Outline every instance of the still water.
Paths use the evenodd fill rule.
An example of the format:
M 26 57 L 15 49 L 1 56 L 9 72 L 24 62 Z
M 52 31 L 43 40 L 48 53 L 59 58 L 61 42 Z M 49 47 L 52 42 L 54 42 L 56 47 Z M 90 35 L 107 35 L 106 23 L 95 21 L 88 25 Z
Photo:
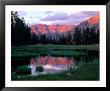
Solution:
M 12 61 L 12 66 L 13 68 L 17 68 L 19 66 L 25 65 L 30 68 L 31 68 L 31 73 L 33 76 L 41 74 L 52 74 L 57 73 L 68 70 L 70 67 L 75 67 L 75 61 L 73 57 L 59 57 L 45 56 L 38 56 L 40 57 L 31 58 L 27 60 Z M 42 66 L 44 70 L 42 71 L 44 72 L 36 72 L 36 68 L 38 65 Z
M 15 73 L 17 72 L 17 68 L 21 66 L 25 66 L 31 69 L 28 74 L 32 75 L 35 76 L 41 74 L 53 74 L 68 70 L 69 69 L 71 68 L 69 67 L 73 68 L 77 68 L 79 63 L 84 62 L 88 62 L 93 60 L 93 59 L 98 57 L 99 53 L 98 51 L 87 51 L 87 55 L 80 56 L 68 57 L 52 57 L 51 55 L 43 56 L 39 56 L 31 58 L 21 58 L 13 59 L 12 57 L 11 66 L 12 74 L 13 72 Z M 36 71 L 36 69 L 39 65 L 43 67 L 43 71 L 41 72 Z M 24 72 L 23 74 L 26 75 L 27 73 Z M 21 69 L 21 73 L 23 72 Z
M 42 73 L 41 71 L 39 74 L 44 74 L 51 73 L 49 74 L 53 73 L 57 73 L 62 71 L 67 70 L 72 66 L 76 64 L 74 64 L 74 59 L 73 58 L 63 57 L 58 57 L 44 56 L 46 57 L 41 56 L 41 57 L 32 58 L 30 61 L 30 65 L 28 66 L 32 69 L 32 73 L 31 71 L 32 75 L 37 75 L 38 74 L 36 71 L 36 66 L 39 65 L 43 66 L 44 69 Z

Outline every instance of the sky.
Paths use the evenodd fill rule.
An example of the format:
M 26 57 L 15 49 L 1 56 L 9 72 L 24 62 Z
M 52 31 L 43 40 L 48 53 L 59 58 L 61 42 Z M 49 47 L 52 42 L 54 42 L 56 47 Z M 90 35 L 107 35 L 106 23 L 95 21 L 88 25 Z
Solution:
M 71 25 L 76 25 L 80 23 L 80 22 L 85 20 L 91 17 L 91 16 L 95 16 L 100 14 L 99 13 L 98 11 L 72 11 L 74 12 L 66 11 L 17 11 L 20 18 L 21 18 L 23 17 L 25 21 L 25 23 L 29 25 L 40 24 L 46 24 L 48 25 L 53 24 L 57 24 L 64 25 L 62 24 Z

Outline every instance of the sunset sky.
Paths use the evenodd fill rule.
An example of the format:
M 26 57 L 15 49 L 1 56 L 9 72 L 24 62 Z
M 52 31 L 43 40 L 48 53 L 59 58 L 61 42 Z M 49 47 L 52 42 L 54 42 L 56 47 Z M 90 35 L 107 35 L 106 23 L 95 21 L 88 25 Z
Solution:
M 46 25 L 53 24 L 67 24 L 71 25 L 69 24 L 73 25 L 72 24 L 76 25 L 80 23 L 80 22 L 85 20 L 86 19 L 91 18 L 89 17 L 99 15 L 99 12 L 97 11 L 82 11 L 78 12 L 74 11 L 73 12 L 67 11 L 60 11 L 62 12 L 58 11 L 18 11 L 18 13 L 19 17 L 23 17 L 26 23 L 30 25 L 37 24 L 48 24 Z

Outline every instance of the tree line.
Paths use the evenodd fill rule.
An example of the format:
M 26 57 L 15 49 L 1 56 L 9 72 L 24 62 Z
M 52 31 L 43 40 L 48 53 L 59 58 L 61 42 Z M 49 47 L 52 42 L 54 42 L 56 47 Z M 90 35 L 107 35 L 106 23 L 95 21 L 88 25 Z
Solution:
M 14 46 L 28 45 L 35 44 L 50 44 L 65 45 L 80 45 L 87 44 L 85 45 L 92 44 L 98 44 L 99 42 L 99 29 L 98 29 L 94 26 L 93 26 L 90 28 L 88 27 L 84 29 L 81 29 L 81 28 L 77 26 L 74 30 L 71 30 L 67 32 L 60 34 L 41 34 L 37 35 L 37 34 L 31 32 L 31 28 L 25 23 L 24 18 L 19 18 L 18 14 L 17 12 L 13 12 L 12 10 L 11 15 L 11 45 Z

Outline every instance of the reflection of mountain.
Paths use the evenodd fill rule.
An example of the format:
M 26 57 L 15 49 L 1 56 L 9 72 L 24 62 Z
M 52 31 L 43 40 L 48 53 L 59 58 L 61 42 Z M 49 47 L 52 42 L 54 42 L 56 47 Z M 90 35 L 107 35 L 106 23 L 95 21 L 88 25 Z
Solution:
M 37 73 L 37 72 L 33 70 L 35 70 L 37 65 L 41 65 L 44 69 L 42 73 L 40 74 L 47 74 L 47 73 L 51 74 L 60 72 L 66 70 L 70 69 L 70 67 L 75 67 L 75 62 L 73 61 L 75 61 L 73 57 L 70 58 L 66 57 L 58 57 L 44 56 L 39 56 L 41 57 L 32 58 L 30 61 L 30 65 L 32 73 L 33 71 L 32 75 Z
M 47 56 L 45 57 L 38 57 L 34 59 L 31 59 L 30 62 L 31 64 L 44 65 L 48 64 L 57 65 L 62 65 L 73 64 L 74 60 L 73 58 L 61 57 L 53 57 L 49 56 L 51 57 Z

